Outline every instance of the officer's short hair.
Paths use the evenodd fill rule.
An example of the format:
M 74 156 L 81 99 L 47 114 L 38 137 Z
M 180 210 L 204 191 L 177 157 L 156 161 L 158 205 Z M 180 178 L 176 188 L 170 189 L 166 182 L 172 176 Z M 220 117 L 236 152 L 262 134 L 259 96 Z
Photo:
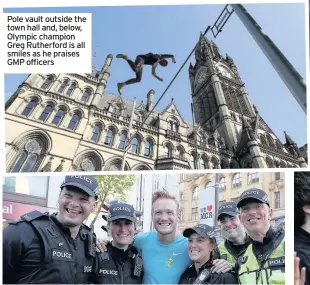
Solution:
M 176 203 L 177 207 L 177 214 L 179 214 L 179 203 L 176 198 L 172 195 L 166 190 L 165 189 L 163 190 L 158 190 L 153 193 L 152 198 L 152 211 L 153 209 L 153 204 L 159 199 L 170 199 L 174 201 Z
M 310 205 L 310 172 L 295 172 L 294 175 L 294 223 L 295 229 L 299 229 L 302 225 L 306 223 L 306 215 L 302 208 L 307 205 Z

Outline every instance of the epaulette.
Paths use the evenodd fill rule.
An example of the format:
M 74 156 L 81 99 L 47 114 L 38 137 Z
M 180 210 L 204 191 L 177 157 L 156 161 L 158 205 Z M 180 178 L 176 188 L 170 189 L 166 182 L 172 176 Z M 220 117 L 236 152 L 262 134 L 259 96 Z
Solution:
M 24 221 L 20 219 L 18 219 L 14 220 L 8 221 L 8 224 L 14 224 L 15 225 L 21 222 L 25 222 Z
M 48 212 L 44 213 L 39 212 L 39 211 L 36 210 L 25 214 L 21 216 L 21 219 L 27 222 L 30 222 L 37 219 L 44 217 L 44 218 L 48 217 Z

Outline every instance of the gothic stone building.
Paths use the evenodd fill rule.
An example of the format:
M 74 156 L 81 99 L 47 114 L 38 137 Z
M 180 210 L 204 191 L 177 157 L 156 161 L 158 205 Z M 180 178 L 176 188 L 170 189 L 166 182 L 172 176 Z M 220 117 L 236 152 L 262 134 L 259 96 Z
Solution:
M 286 142 L 282 144 L 258 113 L 256 109 L 250 102 L 234 61 L 228 56 L 222 57 L 215 43 L 201 36 L 195 52 L 196 63 L 189 66 L 189 78 L 192 91 L 192 98 L 196 123 L 195 127 L 184 120 L 173 101 L 163 110 L 155 110 L 150 114 L 154 106 L 152 89 L 146 96 L 146 104 L 140 103 L 135 106 L 133 123 L 130 135 L 134 135 L 125 163 L 125 170 L 179 169 L 252 168 L 306 167 L 307 165 L 295 142 L 286 134 Z M 121 96 L 110 94 L 106 89 L 113 57 L 109 54 L 100 72 L 95 70 L 90 74 L 30 74 L 6 103 L 5 109 L 6 135 L 6 172 L 95 171 L 120 170 L 126 137 L 134 102 Z

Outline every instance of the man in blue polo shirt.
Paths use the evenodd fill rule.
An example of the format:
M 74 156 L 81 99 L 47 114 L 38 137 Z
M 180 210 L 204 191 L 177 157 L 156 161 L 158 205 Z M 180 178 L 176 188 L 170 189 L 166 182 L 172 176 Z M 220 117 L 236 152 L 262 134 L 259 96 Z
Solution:
M 177 230 L 179 218 L 179 205 L 175 197 L 171 196 L 168 191 L 157 191 L 153 193 L 152 202 L 152 217 L 155 229 L 155 231 L 139 233 L 135 238 L 134 245 L 137 249 L 141 251 L 144 264 L 144 284 L 177 284 L 179 281 L 182 274 L 191 263 L 187 249 L 187 238 L 183 237 Z

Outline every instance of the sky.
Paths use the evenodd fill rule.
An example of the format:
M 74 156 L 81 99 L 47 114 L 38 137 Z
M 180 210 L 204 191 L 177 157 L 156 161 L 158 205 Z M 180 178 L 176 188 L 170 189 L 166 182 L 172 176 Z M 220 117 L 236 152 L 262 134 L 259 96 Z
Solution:
M 162 83 L 151 75 L 151 66 L 145 66 L 141 83 L 124 87 L 123 96 L 128 99 L 136 97 L 138 102 L 146 101 L 147 92 L 151 89 L 155 90 L 154 100 L 157 101 L 198 41 L 200 32 L 204 32 L 208 25 L 213 25 L 225 5 L 206 4 L 201 5 L 141 6 L 87 7 L 35 8 L 18 8 L 4 9 L 4 12 L 71 13 L 92 13 L 92 51 L 97 53 L 93 60 L 93 65 L 100 70 L 108 54 L 114 55 L 111 68 L 111 74 L 107 87 L 108 92 L 117 94 L 117 82 L 122 82 L 135 76 L 124 60 L 114 57 L 119 53 L 124 53 L 133 59 L 138 55 L 150 52 L 174 54 L 177 62 L 173 64 L 170 59 L 168 67 L 157 67 L 157 74 L 165 79 Z M 249 96 L 250 102 L 256 105 L 261 116 L 271 128 L 279 139 L 284 142 L 284 130 L 300 146 L 307 142 L 306 123 L 306 116 L 286 86 L 235 13 L 230 18 L 220 34 L 214 39 L 212 32 L 208 33 L 207 37 L 218 45 L 220 52 L 223 56 L 227 54 L 234 59 Z M 290 4 L 248 4 L 244 5 L 247 10 L 287 58 L 304 79 L 306 79 L 305 24 L 304 4 L 298 3 Z M 161 110 L 167 106 L 173 98 L 181 114 L 186 121 L 191 121 L 191 112 L 190 108 L 191 98 L 188 70 L 190 62 L 195 63 L 194 54 L 184 67 L 159 104 L 157 109 Z M 26 74 L 5 74 L 5 101 L 9 98 L 26 77 Z

